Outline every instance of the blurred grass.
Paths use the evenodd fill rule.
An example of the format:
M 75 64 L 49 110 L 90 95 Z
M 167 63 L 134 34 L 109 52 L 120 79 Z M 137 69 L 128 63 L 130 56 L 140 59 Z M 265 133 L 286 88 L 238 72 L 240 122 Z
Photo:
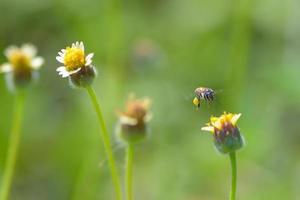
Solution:
M 153 100 L 153 120 L 151 124 L 152 133 L 148 140 L 137 147 L 134 176 L 134 192 L 136 199 L 151 200 L 166 200 L 223 199 L 228 196 L 230 170 L 228 158 L 217 154 L 211 142 L 211 136 L 199 130 L 211 114 L 219 115 L 223 110 L 243 113 L 239 124 L 247 142 L 246 147 L 238 153 L 238 199 L 250 200 L 277 199 L 296 199 L 299 195 L 299 125 L 298 120 L 300 115 L 299 56 L 300 49 L 298 13 L 299 2 L 295 0 L 281 1 L 274 0 L 252 1 L 247 0 L 222 2 L 203 0 L 174 1 L 150 0 L 135 1 L 107 0 L 99 1 L 93 0 L 87 1 L 71 0 L 59 1 L 43 0 L 1 0 L 0 5 L 2 9 L 0 21 L 0 49 L 9 45 L 30 42 L 37 45 L 47 62 L 41 72 L 40 81 L 30 90 L 26 104 L 22 143 L 11 199 L 113 199 L 108 168 L 99 134 L 96 117 L 84 91 L 70 89 L 66 80 L 61 79 L 54 71 L 58 65 L 55 59 L 56 53 L 62 48 L 74 41 L 81 40 L 85 42 L 87 52 L 95 52 L 94 64 L 98 67 L 99 75 L 94 85 L 103 105 L 109 131 L 113 134 L 116 121 L 115 111 L 122 108 L 129 92 L 134 92 L 139 96 L 150 96 Z M 13 96 L 7 92 L 3 76 L 0 85 L 0 171 L 3 170 L 11 121 Z M 197 112 L 191 103 L 193 91 L 196 86 L 207 86 L 219 90 L 216 103 L 209 107 L 205 106 Z M 123 169 L 123 148 L 115 141 L 115 146 L 119 170 Z M 2 54 L 0 62 L 6 61 Z

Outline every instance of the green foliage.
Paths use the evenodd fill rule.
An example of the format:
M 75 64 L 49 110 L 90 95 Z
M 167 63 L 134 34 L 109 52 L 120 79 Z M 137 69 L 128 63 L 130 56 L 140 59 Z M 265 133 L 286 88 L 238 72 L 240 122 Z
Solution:
M 150 124 L 151 134 L 148 139 L 135 147 L 134 174 L 134 199 L 153 200 L 169 200 L 224 199 L 228 192 L 230 171 L 228 157 L 216 155 L 210 136 L 200 130 L 211 114 L 218 115 L 224 111 L 244 114 L 238 124 L 248 143 L 238 153 L 238 178 L 237 199 L 249 200 L 282 199 L 297 199 L 300 194 L 298 187 L 300 181 L 299 170 L 300 113 L 299 58 L 300 49 L 299 45 L 298 10 L 299 4 L 297 0 L 281 1 L 270 0 L 258 1 L 244 0 L 240 1 L 194 0 L 179 1 L 148 0 L 136 1 L 106 0 L 100 1 L 60 0 L 1 0 L 0 37 L 0 50 L 11 44 L 34 43 L 39 49 L 39 55 L 44 56 L 46 62 L 40 73 L 39 81 L 29 90 L 26 102 L 21 145 L 11 198 L 24 200 L 35 199 L 76 199 L 80 200 L 113 199 L 114 192 L 111 183 L 108 165 L 101 140 L 96 115 L 84 91 L 70 89 L 66 80 L 59 77 L 55 70 L 59 65 L 54 58 L 60 49 L 74 41 L 84 41 L 87 51 L 96 53 L 93 62 L 99 73 L 93 84 L 101 101 L 104 117 L 113 140 L 118 168 L 123 170 L 123 152 L 115 139 L 116 110 L 121 110 L 129 93 L 134 92 L 139 96 L 150 96 L 153 101 L 153 119 Z M 6 90 L 4 76 L 0 76 L 0 172 L 3 171 L 12 117 L 12 95 Z M 215 103 L 204 105 L 197 111 L 192 103 L 194 89 L 199 86 L 211 87 L 217 91 Z M 0 61 L 5 62 L 5 57 L 1 54 Z

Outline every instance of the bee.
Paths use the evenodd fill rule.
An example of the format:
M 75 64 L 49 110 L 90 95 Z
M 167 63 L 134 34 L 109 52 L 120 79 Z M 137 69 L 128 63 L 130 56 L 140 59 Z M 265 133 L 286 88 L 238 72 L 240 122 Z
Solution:
M 195 89 L 195 92 L 194 90 L 196 96 L 195 97 L 193 100 L 193 104 L 199 108 L 200 106 L 201 99 L 202 100 L 203 100 L 210 103 L 214 101 L 215 97 L 215 91 L 213 89 L 204 87 L 199 87 Z

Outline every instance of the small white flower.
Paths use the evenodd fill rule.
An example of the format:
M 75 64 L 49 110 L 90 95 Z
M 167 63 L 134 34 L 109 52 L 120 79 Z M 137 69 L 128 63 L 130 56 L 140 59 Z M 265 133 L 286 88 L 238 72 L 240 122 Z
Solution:
M 13 45 L 8 47 L 9 48 L 5 49 L 4 54 L 7 58 L 8 62 L 1 65 L 0 68 L 0 73 L 6 73 L 16 71 L 33 70 L 37 70 L 41 67 L 45 60 L 41 57 L 36 56 L 37 52 L 37 50 L 35 46 L 31 44 L 23 44 L 19 49 L 18 47 Z
M 67 47 L 58 52 L 58 56 L 56 56 L 56 60 L 64 65 L 59 67 L 56 70 L 59 74 L 60 75 L 64 78 L 69 76 L 80 71 L 83 67 L 91 65 L 94 54 L 93 53 L 89 53 L 86 57 L 84 51 L 84 46 L 83 42 L 74 42 L 76 43 L 72 43 L 71 47 Z

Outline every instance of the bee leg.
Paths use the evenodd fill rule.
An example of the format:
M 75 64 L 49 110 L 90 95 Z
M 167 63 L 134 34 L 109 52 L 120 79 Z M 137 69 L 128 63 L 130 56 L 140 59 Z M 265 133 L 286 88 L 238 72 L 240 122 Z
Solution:
M 207 104 L 210 105 L 211 104 L 211 100 L 209 96 L 207 99 Z
M 211 102 L 213 102 L 214 98 L 215 97 L 211 94 L 209 95 L 210 101 Z
M 197 105 L 197 110 L 199 110 L 201 103 L 200 102 L 200 98 L 199 101 Z

